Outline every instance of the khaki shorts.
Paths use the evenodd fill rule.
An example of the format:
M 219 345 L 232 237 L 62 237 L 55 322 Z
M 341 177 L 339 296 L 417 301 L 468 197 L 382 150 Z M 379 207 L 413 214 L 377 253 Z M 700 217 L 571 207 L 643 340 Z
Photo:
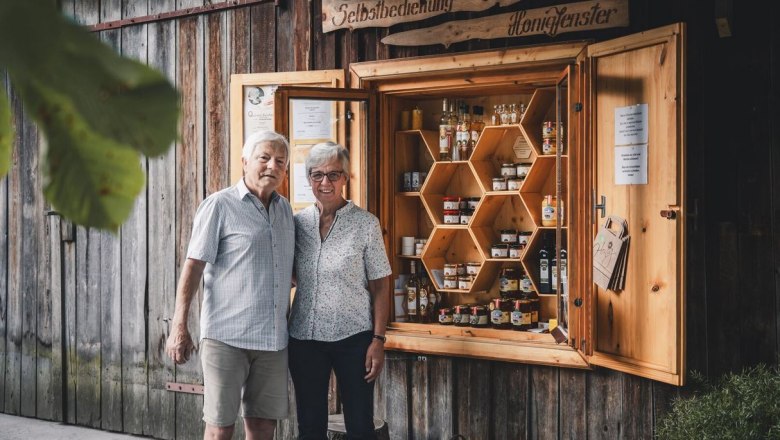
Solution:
M 251 418 L 278 419 L 286 418 L 288 414 L 288 359 L 287 348 L 280 351 L 261 351 L 236 348 L 212 339 L 202 339 L 200 353 L 203 368 L 204 386 L 204 395 L 203 418 L 205 422 L 214 426 L 222 427 L 234 425 L 236 421 L 240 403 L 243 407 L 242 416 Z

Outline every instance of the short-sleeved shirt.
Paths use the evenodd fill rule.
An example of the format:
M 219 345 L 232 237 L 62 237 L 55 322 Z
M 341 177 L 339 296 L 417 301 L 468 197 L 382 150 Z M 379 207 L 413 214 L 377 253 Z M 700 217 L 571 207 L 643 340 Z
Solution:
M 368 281 L 382 278 L 391 274 L 391 269 L 386 252 L 379 222 L 374 215 L 349 202 L 336 212 L 330 231 L 323 242 L 320 235 L 320 211 L 315 205 L 303 210 L 295 215 L 296 236 L 295 267 L 297 286 L 290 318 L 290 336 L 302 340 L 337 341 L 373 328 L 372 317 L 372 298 L 368 286 Z
M 293 215 L 289 201 L 274 192 L 267 210 L 259 199 L 251 193 L 242 179 L 235 185 L 213 194 L 202 202 L 195 216 L 187 257 L 207 262 L 204 273 L 204 297 L 201 311 L 200 338 L 214 339 L 235 347 L 254 350 L 277 351 L 286 348 L 288 339 L 287 326 L 295 236 Z

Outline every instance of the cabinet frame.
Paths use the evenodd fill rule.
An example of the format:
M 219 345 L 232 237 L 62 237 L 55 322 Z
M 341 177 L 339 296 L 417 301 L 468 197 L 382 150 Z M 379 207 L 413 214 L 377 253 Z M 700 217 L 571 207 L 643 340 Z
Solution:
M 497 90 L 501 87 L 554 87 L 564 74 L 568 78 L 567 157 L 555 157 L 557 164 L 567 163 L 567 197 L 566 232 L 569 249 L 569 335 L 567 344 L 557 344 L 551 335 L 499 330 L 394 322 L 389 322 L 386 348 L 412 352 L 569 367 L 586 369 L 597 365 L 682 386 L 685 377 L 684 292 L 684 119 L 684 23 L 661 28 L 592 45 L 582 42 L 352 64 L 350 68 L 351 86 L 375 93 L 379 111 L 378 120 L 377 145 L 365 175 L 374 191 L 367 195 L 384 228 L 386 245 L 391 259 L 396 259 L 396 238 L 391 231 L 398 188 L 392 150 L 397 133 L 395 121 L 398 99 L 431 99 L 454 95 L 465 96 L 486 89 Z M 677 200 L 668 206 L 677 211 L 678 221 L 671 230 L 679 231 L 674 241 L 676 273 L 658 274 L 666 280 L 668 293 L 662 287 L 655 290 L 673 296 L 663 317 L 675 330 L 663 334 L 667 345 L 663 360 L 654 364 L 643 359 L 642 355 L 657 355 L 660 351 L 647 345 L 649 330 L 628 319 L 617 320 L 611 334 L 621 336 L 637 334 L 642 337 L 632 348 L 640 354 L 636 357 L 612 353 L 606 345 L 613 336 L 599 333 L 605 329 L 604 294 L 594 287 L 592 273 L 592 254 L 597 222 L 592 213 L 594 205 L 593 190 L 605 175 L 596 173 L 599 166 L 604 167 L 597 156 L 597 133 L 611 129 L 608 113 L 622 104 L 619 98 L 600 110 L 602 119 L 597 121 L 601 91 L 595 77 L 598 57 L 621 51 L 636 51 L 638 57 L 647 57 L 646 48 L 663 47 L 652 61 L 657 62 L 667 81 L 665 90 L 647 79 L 621 78 L 617 80 L 645 86 L 656 111 L 672 109 L 671 121 L 659 118 L 659 112 L 649 117 L 656 164 L 665 137 L 674 144 L 668 151 L 675 155 L 676 172 L 654 173 L 677 187 Z M 634 269 L 633 291 L 611 297 L 627 311 L 658 311 L 632 299 L 640 299 L 643 277 L 638 261 L 646 257 L 653 258 L 652 246 L 640 244 L 630 256 Z M 654 211 L 653 197 L 627 205 L 627 216 L 634 216 L 634 204 L 647 211 Z M 433 235 L 439 230 L 461 234 L 466 233 L 474 240 L 479 240 L 469 228 L 435 227 Z M 653 230 L 639 239 L 652 244 Z M 474 163 L 460 163 L 476 174 Z M 417 194 L 402 193 L 400 198 L 421 197 Z M 659 127 L 671 132 L 667 135 L 652 130 Z M 623 189 L 641 194 L 644 188 Z M 553 301 L 557 303 L 558 295 L 550 295 Z M 520 130 L 526 129 L 521 120 Z M 579 110 L 571 110 L 576 103 Z

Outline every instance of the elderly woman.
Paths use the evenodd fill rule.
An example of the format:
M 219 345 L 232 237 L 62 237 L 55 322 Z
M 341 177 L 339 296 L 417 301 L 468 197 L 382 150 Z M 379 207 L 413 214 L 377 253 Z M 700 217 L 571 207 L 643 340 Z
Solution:
M 383 366 L 386 322 L 388 317 L 390 268 L 378 218 L 343 198 L 342 194 L 349 177 L 349 152 L 341 145 L 329 142 L 315 145 L 306 159 L 305 168 L 317 203 L 295 215 L 296 238 L 294 271 L 297 277 L 297 288 L 289 323 L 289 366 L 295 389 L 300 439 L 326 439 L 328 408 L 328 387 L 331 370 L 335 372 L 343 406 L 348 438 L 374 438 L 373 411 L 373 385 Z

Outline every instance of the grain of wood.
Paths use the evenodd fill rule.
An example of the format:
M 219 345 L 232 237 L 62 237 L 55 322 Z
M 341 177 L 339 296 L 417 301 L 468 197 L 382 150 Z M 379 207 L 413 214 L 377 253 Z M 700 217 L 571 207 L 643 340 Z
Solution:
M 146 346 L 147 336 L 146 313 L 148 300 L 147 295 L 147 228 L 148 188 L 144 188 L 136 198 L 133 210 L 121 229 L 121 306 L 122 314 L 121 323 L 122 411 L 123 431 L 134 434 L 143 434 L 149 408 L 147 359 Z M 121 37 L 121 49 L 122 55 L 147 64 L 148 32 L 148 25 L 123 27 Z M 148 0 L 130 0 L 122 3 L 122 19 L 148 15 Z M 147 158 L 141 157 L 140 161 L 142 171 L 147 175 Z
M 15 140 L 11 160 L 12 167 L 9 172 L 7 179 L 8 202 L 8 275 L 5 335 L 6 339 L 5 356 L 4 412 L 11 414 L 21 414 L 21 389 L 22 325 L 22 275 L 19 268 L 22 263 L 22 243 L 24 238 L 22 234 L 22 220 L 20 216 L 22 209 L 22 175 L 25 171 L 21 169 L 23 162 L 24 136 L 21 98 L 15 93 L 11 93 L 9 97 L 13 113 L 13 122 L 15 133 Z
M 282 46 L 282 43 L 277 41 L 277 10 L 271 2 L 250 7 L 251 14 L 250 19 L 251 38 L 250 54 L 251 58 L 250 63 L 251 67 L 250 72 L 256 73 L 265 72 L 273 72 L 277 71 L 277 51 L 286 51 L 286 53 L 291 53 L 293 48 Z M 286 21 L 287 27 L 282 29 L 282 38 L 288 38 L 290 33 L 290 23 Z
M 173 364 L 164 352 L 164 346 L 169 332 L 168 321 L 173 315 L 177 271 L 176 258 L 176 158 L 177 148 L 175 144 L 163 155 L 148 160 L 148 212 L 147 217 L 148 233 L 148 315 L 147 322 L 148 404 L 147 418 L 144 424 L 144 434 L 159 438 L 174 439 L 176 417 L 175 394 L 166 390 L 166 383 L 175 381 Z M 148 44 L 149 64 L 163 73 L 172 83 L 176 84 L 176 22 L 168 21 L 148 25 Z M 173 0 L 164 2 L 152 2 L 149 6 L 151 14 L 173 10 L 175 5 Z M 192 413 L 188 418 L 197 417 Z
M 176 164 L 176 220 L 177 224 L 176 255 L 177 268 L 176 273 L 180 272 L 186 258 L 186 252 L 191 234 L 193 217 L 204 196 L 204 143 L 203 139 L 204 61 L 204 17 L 184 18 L 179 21 L 177 62 L 178 70 L 177 82 L 182 98 L 181 130 L 181 142 L 177 145 Z M 202 396 L 176 392 L 176 437 L 193 438 L 201 436 L 204 428 L 204 423 L 198 415 L 202 409 Z M 196 351 L 187 363 L 176 367 L 176 381 L 182 383 L 202 384 L 202 376 L 199 357 Z M 202 300 L 202 289 L 193 300 L 188 319 L 189 330 L 194 341 L 199 341 L 199 326 L 200 304 Z
M 529 415 L 530 425 L 533 427 L 529 430 L 530 438 L 535 439 L 557 439 L 559 430 L 558 422 L 559 418 L 558 409 L 558 401 L 550 396 L 558 396 L 559 386 L 559 369 L 551 367 L 539 366 L 535 366 L 530 369 L 529 401 L 530 401 Z
M 560 418 L 560 431 L 559 438 L 564 439 L 574 440 L 586 438 L 588 421 L 585 402 L 587 394 L 587 382 L 588 372 L 562 368 L 560 371 L 560 386 L 558 395 Z
M 20 212 L 20 253 L 19 280 L 22 309 L 21 368 L 20 414 L 32 418 L 36 413 L 37 367 L 37 339 L 36 334 L 38 313 L 39 295 L 38 270 L 41 270 L 39 256 L 39 248 L 42 244 L 40 233 L 40 227 L 44 217 L 42 199 L 36 195 L 40 189 L 39 174 L 39 137 L 38 130 L 29 118 L 21 126 L 23 142 L 20 146 L 20 152 L 18 165 L 20 173 Z
M 226 29 L 226 21 L 227 13 L 223 12 L 209 15 L 207 19 L 207 39 L 205 63 L 206 67 L 205 87 L 206 91 L 205 113 L 206 117 L 206 159 L 205 163 L 206 171 L 206 197 L 228 186 L 229 136 L 228 128 L 229 116 L 227 111 L 228 107 L 228 78 L 227 73 L 229 69 Z

